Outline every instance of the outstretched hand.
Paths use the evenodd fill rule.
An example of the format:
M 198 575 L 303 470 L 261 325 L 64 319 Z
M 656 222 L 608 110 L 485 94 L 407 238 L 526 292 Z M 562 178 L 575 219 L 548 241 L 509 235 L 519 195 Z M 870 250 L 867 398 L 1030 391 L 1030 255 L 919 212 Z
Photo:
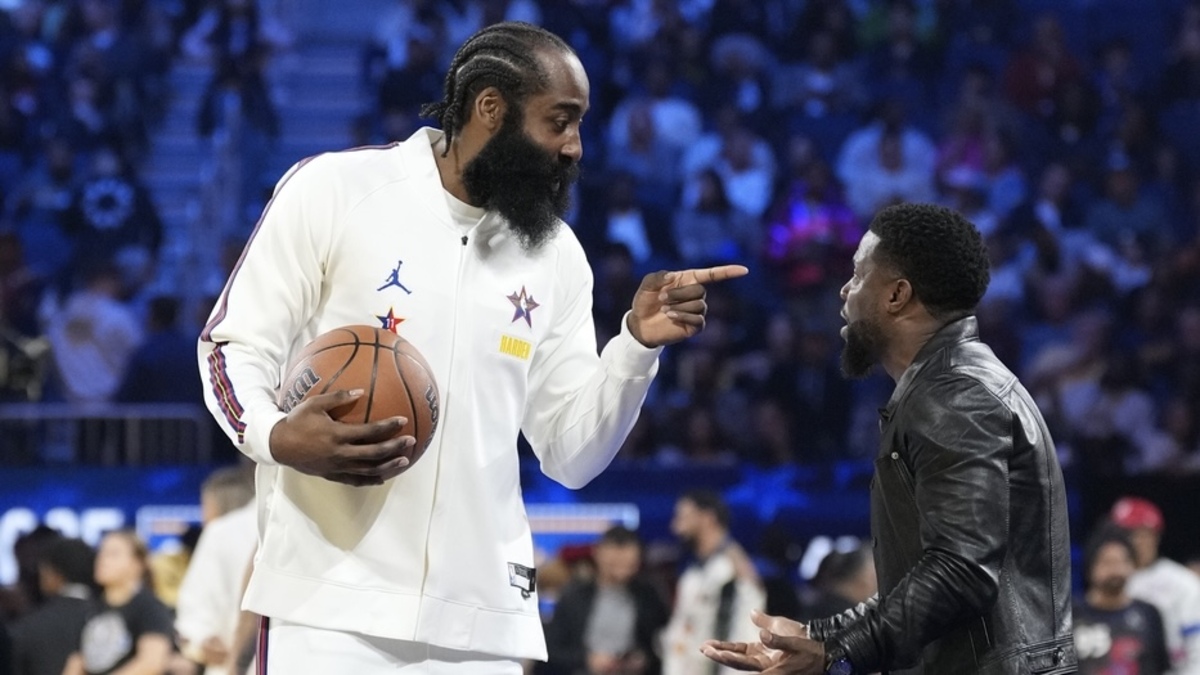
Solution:
M 645 276 L 634 298 L 628 325 L 630 332 L 642 344 L 648 347 L 658 347 L 678 342 L 699 333 L 704 327 L 707 308 L 705 285 L 743 276 L 750 271 L 743 265 L 725 265 L 710 268 L 675 271 L 660 271 Z
M 702 654 L 717 663 L 739 670 L 766 673 L 772 675 L 795 675 L 818 674 L 824 671 L 825 652 L 823 644 L 809 639 L 806 625 L 792 620 L 754 611 L 751 617 L 755 625 L 760 628 L 760 642 L 729 642 L 709 640 L 701 647 Z

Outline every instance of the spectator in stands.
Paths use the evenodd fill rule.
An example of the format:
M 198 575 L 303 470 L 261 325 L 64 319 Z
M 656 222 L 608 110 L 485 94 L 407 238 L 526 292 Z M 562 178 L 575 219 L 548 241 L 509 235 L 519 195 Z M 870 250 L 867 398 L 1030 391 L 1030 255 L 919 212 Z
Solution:
M 1167 672 L 1170 668 L 1161 615 L 1153 605 L 1132 598 L 1127 591 L 1128 580 L 1135 570 L 1135 552 L 1132 544 L 1124 533 L 1100 529 L 1088 544 L 1084 559 L 1087 593 L 1075 603 L 1073 615 L 1075 643 L 1079 659 L 1079 672 L 1084 675 L 1120 672 L 1144 675 L 1160 675 Z
M 860 74 L 851 62 L 844 60 L 845 54 L 840 52 L 837 35 L 830 31 L 820 31 L 801 44 L 808 45 L 806 59 L 798 64 L 780 68 L 776 74 L 772 89 L 772 104 L 778 110 L 792 110 L 811 118 L 819 118 L 828 115 L 852 112 L 860 108 L 865 100 Z
M 1005 75 L 1005 88 L 1009 99 L 1025 112 L 1038 117 L 1048 118 L 1056 111 L 1058 95 L 1066 84 L 1082 79 L 1084 75 L 1083 67 L 1079 59 L 1071 53 L 1065 42 L 1060 21 L 1053 14 L 1043 14 L 1034 21 L 1032 40 L 1010 60 Z
M 122 251 L 129 248 L 139 249 L 153 256 L 157 254 L 163 238 L 163 226 L 150 196 L 115 146 L 107 145 L 98 148 L 93 152 L 90 170 L 73 191 L 70 206 L 64 215 L 64 230 L 73 240 L 76 253 L 73 265 L 77 270 L 95 259 L 113 259 Z
M 1185 102 L 1194 103 L 1200 99 L 1200 6 L 1190 3 L 1184 7 L 1169 62 L 1161 74 L 1161 87 L 1159 95 L 1164 106 Z
M 645 90 L 631 93 L 614 110 L 608 126 L 608 143 L 610 147 L 628 147 L 630 143 L 629 135 L 631 127 L 628 118 L 636 110 L 648 105 L 655 138 L 675 152 L 683 152 L 699 139 L 702 129 L 702 117 L 696 105 L 673 91 L 675 76 L 669 63 L 664 60 L 655 60 L 646 67 L 643 81 Z
M 244 577 L 257 543 L 257 512 L 254 501 L 253 471 L 250 467 L 240 466 L 216 470 L 202 485 L 203 529 L 179 591 L 175 624 L 182 652 L 191 661 L 203 665 L 205 675 L 236 675 L 224 669 L 230 658 L 240 611 Z
M 178 319 L 179 301 L 176 297 L 161 296 L 151 299 L 148 309 L 146 337 L 140 346 L 133 352 L 125 369 L 123 380 L 116 394 L 115 401 L 128 403 L 184 403 L 203 404 L 202 385 L 189 349 L 194 340 L 180 328 Z
M 1160 509 L 1149 500 L 1135 497 L 1125 497 L 1114 503 L 1110 515 L 1113 524 L 1127 531 L 1136 554 L 1136 570 L 1128 580 L 1128 594 L 1133 598 L 1145 601 L 1155 606 L 1161 614 L 1173 671 L 1186 673 L 1193 672 L 1200 666 L 1200 580 L 1185 567 L 1177 562 L 1159 555 L 1159 546 L 1165 523 Z
M 62 675 L 113 675 L 126 665 L 131 672 L 160 673 L 166 669 L 172 647 L 173 632 L 169 610 L 152 594 L 146 546 L 133 531 L 123 530 L 107 534 L 99 545 L 95 566 L 95 581 L 103 589 L 81 633 L 80 649 L 69 658 Z
M 905 153 L 902 133 L 895 131 L 889 131 L 879 136 L 874 156 L 845 177 L 848 203 L 860 219 L 867 222 L 880 210 L 891 205 L 907 202 L 932 202 L 935 197 L 932 172 Z
M 754 219 L 732 207 L 725 192 L 725 185 L 714 170 L 708 168 L 688 183 L 681 200 L 681 208 L 676 211 L 673 222 L 674 239 L 681 261 L 690 268 L 745 259 L 759 249 L 759 225 Z
M 656 645 L 659 632 L 668 620 L 668 609 L 658 591 L 640 577 L 642 545 L 637 534 L 621 526 L 615 526 L 604 533 L 593 549 L 596 570 L 594 578 L 573 580 L 563 590 L 555 606 L 553 617 L 546 629 L 549 659 L 547 671 L 556 675 L 656 675 L 662 670 Z
M 667 210 L 674 205 L 681 177 L 679 166 L 680 149 L 660 135 L 653 119 L 652 105 L 647 101 L 636 101 L 631 103 L 625 118 L 628 125 L 627 133 L 611 140 L 606 150 L 607 171 L 627 174 L 636 180 L 639 199 Z
M 780 197 L 766 222 L 765 258 L 778 277 L 779 287 L 790 294 L 808 296 L 825 290 L 827 285 L 843 278 L 852 266 L 852 256 L 863 231 L 860 221 L 846 204 L 827 164 L 819 159 L 815 159 L 799 170 Z
M 870 176 L 883 177 L 890 172 L 884 168 L 884 136 L 891 137 L 886 154 L 890 165 L 902 167 L 910 176 L 907 182 L 911 185 L 904 192 L 905 198 L 927 201 L 932 199 L 937 152 L 934 144 L 924 132 L 911 125 L 907 120 L 904 102 L 898 99 L 885 99 L 878 106 L 877 112 L 865 126 L 854 131 L 847 139 L 839 151 L 835 167 L 836 176 L 846 189 L 849 204 L 860 217 L 870 219 L 880 200 L 889 200 L 895 193 L 895 186 L 886 186 L 881 189 L 874 189 L 869 187 Z
M 69 296 L 60 309 L 47 308 L 42 317 L 50 344 L 58 382 L 66 399 L 71 402 L 92 403 L 111 401 L 117 391 L 129 360 L 142 339 L 142 332 L 136 317 L 120 299 L 121 281 L 118 271 L 110 262 L 93 263 L 85 273 L 83 288 Z
M 1145 193 L 1141 188 L 1141 181 L 1129 157 L 1123 154 L 1116 154 L 1110 160 L 1105 181 L 1105 197 L 1097 202 L 1087 214 L 1086 227 L 1093 237 L 1110 248 L 1119 256 L 1128 260 L 1145 261 L 1159 257 L 1174 243 L 1169 238 L 1164 205 L 1155 195 Z
M 721 640 L 742 641 L 757 639 L 758 630 L 750 620 L 751 609 L 761 611 L 765 604 L 765 593 L 753 564 L 741 547 L 729 534 L 730 512 L 720 495 L 704 491 L 692 491 L 677 500 L 671 530 L 695 556 L 679 578 L 675 603 L 670 620 L 664 632 L 662 654 L 664 675 L 692 675 L 698 672 L 710 672 L 710 665 L 698 648 L 714 634 Z M 722 673 L 737 672 L 721 668 Z
M 794 440 L 794 453 L 798 460 L 807 463 L 832 461 L 844 456 L 853 401 L 853 385 L 844 378 L 840 372 L 835 351 L 834 330 L 824 322 L 808 317 L 800 324 L 794 354 L 786 362 L 776 365 L 765 383 L 764 392 L 775 400 L 787 402 L 787 409 L 797 429 L 803 430 Z
M 35 337 L 38 333 L 36 310 L 45 280 L 28 264 L 20 237 L 15 231 L 0 231 L 0 326 L 8 335 L 10 340 L 12 336 Z
M 5 218 L 12 220 L 33 271 L 48 280 L 58 282 L 74 256 L 72 240 L 67 237 L 64 227 L 76 185 L 82 172 L 79 154 L 71 143 L 62 138 L 52 138 L 44 143 L 39 157 L 7 198 L 4 206 Z
M 755 219 L 760 219 L 770 205 L 775 185 L 775 157 L 766 141 L 740 120 L 734 110 L 727 108 L 722 110 L 717 132 L 703 135 L 686 153 L 681 161 L 686 175 L 685 192 L 689 189 L 687 183 L 699 180 L 699 176 L 707 169 L 714 171 L 721 179 L 726 196 L 734 209 Z
M 877 593 L 878 588 L 872 551 L 869 546 L 861 545 L 848 551 L 833 550 L 822 559 L 810 584 L 809 592 L 802 595 L 802 615 L 796 618 L 804 621 L 834 616 L 865 602 Z
M 89 613 L 92 598 L 93 574 L 95 553 L 90 546 L 78 539 L 59 538 L 47 546 L 39 566 L 39 580 L 41 591 L 46 599 L 40 607 L 12 625 L 14 675 L 61 675 L 68 658 L 80 648 L 80 636 Z

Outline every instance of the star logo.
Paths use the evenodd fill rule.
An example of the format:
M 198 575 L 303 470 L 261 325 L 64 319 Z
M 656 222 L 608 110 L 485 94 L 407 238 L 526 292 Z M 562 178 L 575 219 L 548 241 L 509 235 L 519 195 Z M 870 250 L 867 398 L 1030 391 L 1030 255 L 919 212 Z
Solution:
M 381 323 L 382 328 L 398 335 L 398 327 L 405 319 L 394 315 L 394 308 L 389 308 L 387 315 L 377 315 L 376 317 Z
M 515 322 L 523 318 L 529 327 L 532 327 L 531 315 L 533 310 L 540 306 L 533 298 L 532 296 L 528 295 L 524 286 L 522 286 L 521 290 L 506 297 L 514 304 L 515 311 L 511 322 Z

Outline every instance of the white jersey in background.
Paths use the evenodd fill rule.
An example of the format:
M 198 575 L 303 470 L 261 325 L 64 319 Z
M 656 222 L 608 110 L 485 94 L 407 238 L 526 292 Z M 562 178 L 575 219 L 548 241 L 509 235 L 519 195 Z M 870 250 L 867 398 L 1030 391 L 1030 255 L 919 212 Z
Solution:
M 180 587 L 177 602 L 175 627 L 183 645 L 183 653 L 192 660 L 199 661 L 203 643 L 211 637 L 218 637 L 227 650 L 233 647 L 236 627 L 239 617 L 245 574 L 254 553 L 257 537 L 257 510 L 253 502 L 215 519 L 204 526 Z M 228 675 L 230 671 L 219 665 L 207 665 L 204 675 Z
M 1161 557 L 1149 566 L 1134 573 L 1127 582 L 1127 591 L 1131 597 L 1150 603 L 1158 609 L 1162 617 L 1168 650 L 1171 656 L 1174 675 L 1200 675 L 1200 579 L 1188 568 L 1172 560 Z
M 289 623 L 513 658 L 547 658 L 533 579 L 533 548 L 520 490 L 516 438 L 523 431 L 547 475 L 573 489 L 585 485 L 609 464 L 635 420 L 657 366 L 658 349 L 645 349 L 624 327 L 598 357 L 592 315 L 592 275 L 583 251 L 571 230 L 563 225 L 544 247 L 527 253 L 501 218 L 489 211 L 476 222 L 458 207 L 453 215 L 432 154 L 441 132 L 423 128 L 403 143 L 318 156 L 297 165 L 280 181 L 200 340 L 199 352 L 208 406 L 243 452 L 257 461 L 258 548 L 244 608 Z M 367 324 L 393 330 L 414 344 L 430 364 L 441 393 L 438 429 L 425 455 L 406 472 L 381 487 L 350 487 L 277 465 L 268 446 L 271 429 L 284 415 L 274 403 L 283 370 L 295 353 L 317 335 L 346 324 Z

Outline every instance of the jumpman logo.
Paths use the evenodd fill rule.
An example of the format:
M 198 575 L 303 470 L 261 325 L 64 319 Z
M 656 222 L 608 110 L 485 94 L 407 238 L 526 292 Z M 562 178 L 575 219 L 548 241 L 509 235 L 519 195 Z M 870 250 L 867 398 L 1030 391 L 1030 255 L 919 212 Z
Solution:
M 391 271 L 390 275 L 383 285 L 378 288 L 377 291 L 381 291 L 387 288 L 394 286 L 399 288 L 407 294 L 411 294 L 411 292 L 399 279 L 399 271 L 404 261 L 398 259 L 397 266 Z

